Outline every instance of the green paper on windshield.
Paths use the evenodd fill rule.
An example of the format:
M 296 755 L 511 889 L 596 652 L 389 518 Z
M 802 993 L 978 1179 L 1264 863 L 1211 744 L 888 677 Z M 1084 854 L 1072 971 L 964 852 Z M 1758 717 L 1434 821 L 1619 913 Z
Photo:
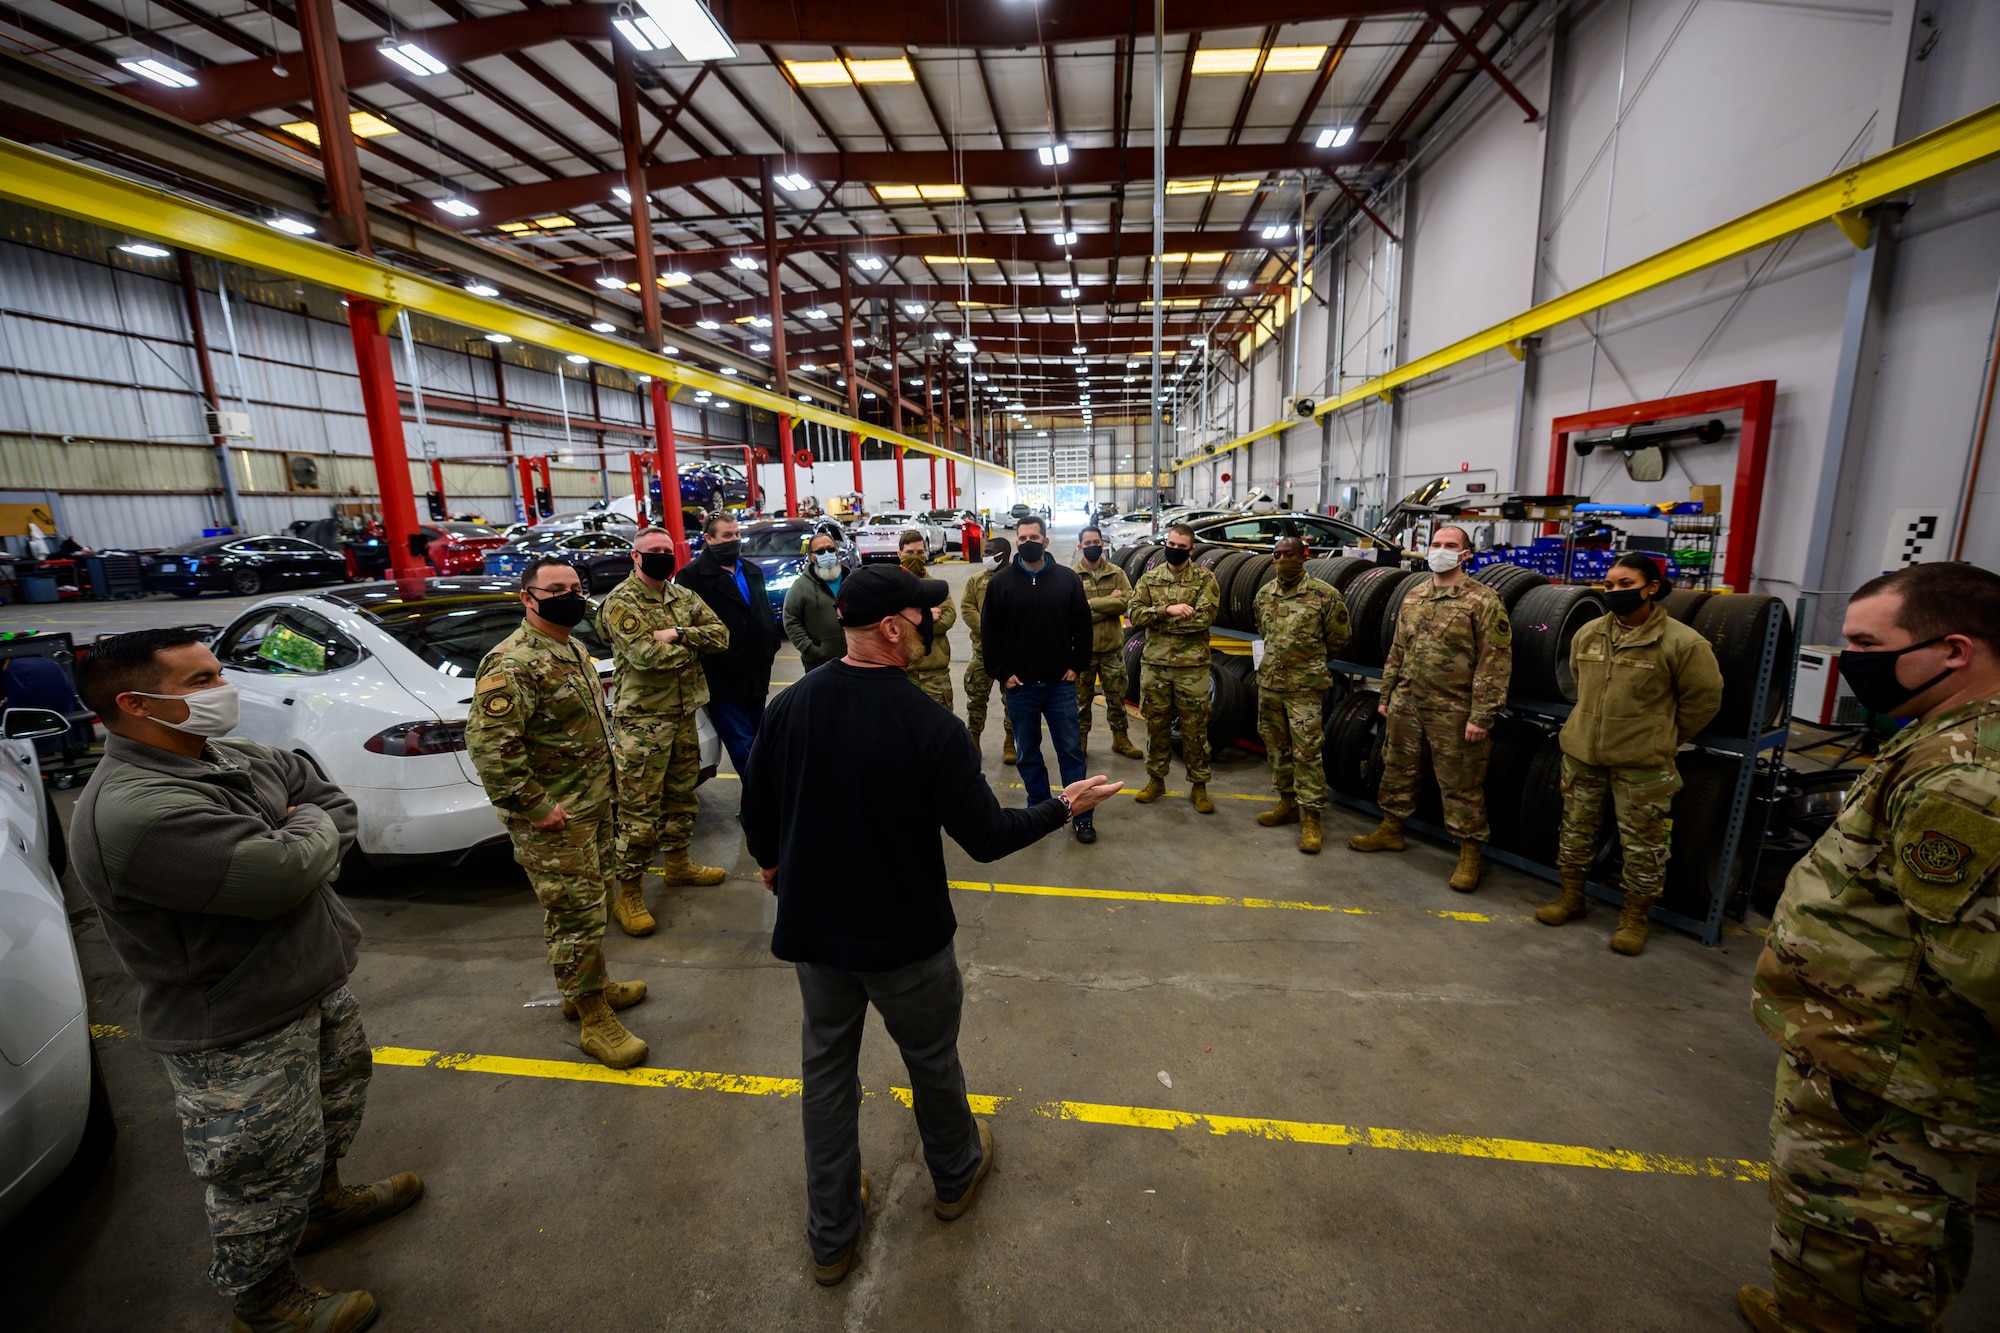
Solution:
M 279 624 L 266 634 L 258 649 L 258 657 L 305 671 L 324 671 L 327 651 L 325 645 Z

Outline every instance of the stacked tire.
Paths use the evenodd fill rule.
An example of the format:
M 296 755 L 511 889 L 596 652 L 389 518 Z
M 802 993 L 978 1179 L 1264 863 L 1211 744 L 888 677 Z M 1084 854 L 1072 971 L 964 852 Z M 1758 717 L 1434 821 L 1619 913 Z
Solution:
M 1707 596 L 1692 612 L 1688 624 L 1713 647 L 1724 682 L 1722 706 L 1709 729 L 1733 736 L 1748 736 L 1777 724 L 1789 702 L 1780 673 L 1792 659 L 1793 629 L 1789 613 L 1779 598 L 1749 594 Z M 1765 644 L 1775 624 L 1777 637 L 1772 676 L 1761 717 L 1752 717 L 1757 686 L 1763 669 Z
M 1510 694 L 1529 699 L 1575 703 L 1577 698 L 1575 681 L 1569 665 L 1570 642 L 1583 626 L 1607 613 L 1602 597 L 1588 587 L 1547 585 L 1525 588 L 1509 613 L 1512 630 L 1512 668 Z
M 1323 759 L 1328 786 L 1354 799 L 1374 801 L 1378 793 L 1381 769 L 1380 752 L 1383 723 L 1377 711 L 1381 696 L 1375 691 L 1362 689 L 1337 700 L 1331 694 L 1323 718 Z
M 1252 657 L 1247 654 L 1218 654 L 1213 655 L 1210 666 L 1210 685 L 1211 705 L 1209 731 L 1211 756 L 1238 740 L 1255 734 L 1257 688 Z
M 1221 610 L 1218 620 L 1223 627 L 1245 632 L 1255 632 L 1254 599 L 1257 591 L 1276 576 L 1274 559 L 1270 554 L 1251 554 L 1248 560 L 1235 564 L 1221 604 Z
M 1529 590 L 1547 585 L 1548 581 L 1543 575 L 1519 566 L 1502 563 L 1488 566 L 1476 572 L 1472 577 L 1490 588 L 1499 596 L 1511 616 L 1517 603 Z
M 1327 583 L 1344 594 L 1355 579 L 1368 569 L 1375 567 L 1373 562 L 1356 557 L 1319 558 L 1309 560 L 1304 568 L 1308 575 Z
M 1344 594 L 1348 604 L 1350 623 L 1349 659 L 1363 665 L 1381 665 L 1385 656 L 1382 637 L 1385 614 L 1390 601 L 1404 583 L 1416 577 L 1411 571 L 1391 566 L 1377 566 L 1363 572 L 1350 583 Z M 1389 634 L 1393 637 L 1393 620 Z
M 1528 784 L 1528 770 L 1549 733 L 1534 723 L 1505 713 L 1495 720 L 1484 788 L 1490 829 L 1490 845 L 1510 852 L 1523 853 L 1523 796 Z M 1556 773 L 1559 785 L 1559 759 Z

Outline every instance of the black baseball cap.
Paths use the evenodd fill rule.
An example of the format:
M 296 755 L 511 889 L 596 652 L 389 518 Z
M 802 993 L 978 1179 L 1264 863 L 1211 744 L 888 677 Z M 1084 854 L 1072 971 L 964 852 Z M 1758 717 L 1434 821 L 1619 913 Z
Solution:
M 849 574 L 842 581 L 836 603 L 837 618 L 843 626 L 860 627 L 872 626 L 908 607 L 933 608 L 950 597 L 950 588 L 942 580 L 919 578 L 898 565 L 874 564 Z

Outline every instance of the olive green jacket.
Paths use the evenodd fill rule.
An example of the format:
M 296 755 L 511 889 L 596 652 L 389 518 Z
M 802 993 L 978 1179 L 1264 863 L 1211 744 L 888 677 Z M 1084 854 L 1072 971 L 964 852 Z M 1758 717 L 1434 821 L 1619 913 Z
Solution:
M 1615 636 L 1616 618 L 1609 614 L 1582 627 L 1571 642 L 1570 665 L 1577 685 L 1578 701 L 1561 731 L 1561 750 L 1581 763 L 1609 767 L 1665 768 L 1673 764 L 1677 748 L 1707 726 L 1720 708 L 1723 682 L 1712 647 L 1701 635 L 1673 618 L 1657 603 L 1646 623 Z
M 1128 608 L 1132 584 L 1125 572 L 1108 558 L 1102 559 L 1094 570 L 1079 557 L 1072 567 L 1084 584 L 1086 598 L 1091 611 L 1093 632 L 1092 652 L 1097 653 L 1121 649 L 1124 641 L 1123 618 Z
M 786 592 L 782 613 L 782 622 L 785 633 L 798 650 L 807 672 L 845 655 L 844 631 L 838 621 L 835 605 L 836 593 L 813 569 L 804 570 Z

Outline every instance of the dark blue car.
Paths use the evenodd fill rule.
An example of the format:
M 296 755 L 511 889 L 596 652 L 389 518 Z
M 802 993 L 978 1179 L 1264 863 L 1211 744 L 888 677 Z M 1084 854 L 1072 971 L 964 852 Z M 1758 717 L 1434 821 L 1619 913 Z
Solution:
M 748 522 L 741 525 L 742 556 L 756 565 L 764 575 L 767 595 L 775 621 L 781 617 L 786 594 L 795 581 L 804 575 L 807 559 L 806 552 L 812 536 L 822 534 L 833 538 L 844 565 L 851 569 L 858 566 L 858 557 L 840 524 L 830 519 L 774 519 Z

